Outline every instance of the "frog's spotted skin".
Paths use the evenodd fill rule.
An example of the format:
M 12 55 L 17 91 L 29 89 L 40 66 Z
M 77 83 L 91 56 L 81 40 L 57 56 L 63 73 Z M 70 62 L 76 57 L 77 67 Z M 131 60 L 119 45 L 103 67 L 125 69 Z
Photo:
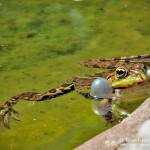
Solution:
M 98 73 L 76 77 L 66 81 L 65 83 L 42 94 L 41 93 L 31 92 L 22 93 L 12 97 L 12 98 L 7 101 L 1 106 L 0 107 L 0 121 L 2 121 L 5 127 L 9 128 L 8 116 L 9 117 L 10 116 L 16 120 L 20 120 L 15 116 L 15 113 L 17 113 L 12 107 L 20 100 L 37 101 L 41 101 L 57 97 L 57 96 L 65 94 L 76 89 L 79 93 L 83 95 L 87 98 L 91 98 L 91 96 L 89 93 L 90 88 L 92 81 L 99 77 L 102 77 L 107 79 L 112 85 L 114 89 L 122 88 L 126 88 L 134 85 L 149 81 L 149 79 L 146 74 L 145 71 L 145 65 L 149 66 L 150 64 L 150 56 L 148 53 L 147 55 L 133 56 L 118 57 L 109 59 L 93 59 L 86 61 L 81 62 L 82 65 L 90 67 L 107 68 L 117 68 L 116 71 L 112 70 L 107 72 Z M 110 121 L 111 117 L 110 112 L 106 115 L 105 116 L 106 120 Z M 120 69 L 124 69 L 123 75 L 119 73 L 123 71 Z
M 127 66 L 131 64 L 132 65 L 134 63 L 144 63 L 146 65 L 150 65 L 150 54 L 145 54 L 147 55 L 130 56 L 118 57 L 113 58 L 97 59 L 88 59 L 90 60 L 80 62 L 80 64 L 88 67 L 101 68 L 111 68 L 109 69 L 116 68 L 122 66 Z

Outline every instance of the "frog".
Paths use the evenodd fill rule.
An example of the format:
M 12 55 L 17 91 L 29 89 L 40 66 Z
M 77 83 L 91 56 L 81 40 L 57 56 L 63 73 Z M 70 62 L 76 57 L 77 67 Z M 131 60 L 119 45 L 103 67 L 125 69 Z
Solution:
M 68 93 L 74 90 L 76 90 L 76 91 L 87 99 L 93 99 L 93 95 L 90 93 L 91 83 L 96 79 L 100 77 L 107 79 L 108 81 L 111 85 L 113 89 L 114 94 L 116 90 L 121 89 L 126 89 L 141 84 L 150 82 L 150 78 L 147 76 L 146 71 L 147 67 L 145 66 L 150 66 L 150 54 L 147 54 L 143 55 L 139 55 L 109 58 L 91 59 L 83 61 L 80 62 L 81 65 L 88 67 L 109 69 L 108 71 L 98 72 L 91 74 L 87 74 L 80 76 L 76 76 L 69 79 L 60 85 L 47 91 L 47 92 L 42 93 L 34 92 L 27 92 L 18 94 L 12 97 L 8 100 L 2 105 L 0 107 L 0 120 L 5 128 L 10 128 L 9 119 L 11 116 L 14 120 L 19 121 L 18 117 L 15 115 L 19 112 L 13 109 L 13 106 L 17 104 L 20 100 L 33 101 L 38 101 L 36 102 L 47 100 L 49 100 Z M 104 117 L 107 121 L 111 122 L 112 116 L 112 111 L 110 110 Z M 112 98 L 107 98 L 110 103 L 112 102 Z

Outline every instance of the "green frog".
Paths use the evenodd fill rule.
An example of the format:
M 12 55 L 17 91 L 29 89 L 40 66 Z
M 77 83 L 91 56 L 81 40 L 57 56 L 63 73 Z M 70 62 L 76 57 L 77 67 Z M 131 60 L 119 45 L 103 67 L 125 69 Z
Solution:
M 114 58 L 98 59 L 92 59 L 85 61 L 80 62 L 81 65 L 89 67 L 102 68 L 107 68 L 110 70 L 108 71 L 81 76 L 77 76 L 70 79 L 55 88 L 53 88 L 48 91 L 44 93 L 31 92 L 27 92 L 15 95 L 7 101 L 1 106 L 0 107 L 0 121 L 2 121 L 4 126 L 8 128 L 10 128 L 8 118 L 11 117 L 16 120 L 20 120 L 16 117 L 17 110 L 16 112 L 12 107 L 20 100 L 35 101 L 41 101 L 51 99 L 70 92 L 76 89 L 78 93 L 86 97 L 86 98 L 93 99 L 93 97 L 90 93 L 91 83 L 96 79 L 100 77 L 107 79 L 108 81 L 111 85 L 113 87 L 114 93 L 118 90 L 121 89 L 126 89 L 150 82 L 150 80 L 146 73 L 146 66 L 150 66 L 150 54 L 145 54 L 147 55 L 132 56 L 118 57 Z M 107 120 L 111 120 L 112 113 L 111 109 L 106 115 L 104 115 L 105 119 Z M 112 101 L 111 96 L 108 100 L 111 104 Z

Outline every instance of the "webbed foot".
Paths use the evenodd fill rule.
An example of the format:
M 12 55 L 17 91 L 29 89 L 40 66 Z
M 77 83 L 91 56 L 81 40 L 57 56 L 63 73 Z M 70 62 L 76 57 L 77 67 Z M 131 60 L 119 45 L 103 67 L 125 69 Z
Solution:
M 9 121 L 9 117 L 10 117 L 15 120 L 18 121 L 20 121 L 15 114 L 19 113 L 17 112 L 11 108 L 7 108 L 1 107 L 0 110 L 0 122 L 2 122 L 4 127 L 11 129 L 10 128 Z

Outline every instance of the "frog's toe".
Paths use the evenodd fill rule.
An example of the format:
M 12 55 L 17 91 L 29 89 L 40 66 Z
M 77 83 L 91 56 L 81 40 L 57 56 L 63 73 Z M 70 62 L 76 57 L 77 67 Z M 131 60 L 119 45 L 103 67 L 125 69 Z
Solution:
M 11 117 L 15 120 L 19 121 L 20 120 L 16 117 L 15 113 L 18 113 L 16 111 L 11 108 L 7 109 L 9 108 L 4 108 L 0 110 L 0 122 L 2 122 L 3 126 L 7 128 L 10 128 L 9 121 L 9 117 Z
M 10 115 L 14 120 L 19 121 L 21 120 L 14 114 L 20 114 L 18 112 L 12 109 L 11 108 Z
M 7 109 L 2 109 L 0 112 L 0 121 L 3 125 L 4 127 L 9 128 L 10 128 L 9 123 L 9 119 L 8 121 L 9 115 L 9 110 Z
M 10 128 L 9 121 L 8 117 L 9 119 L 9 113 L 6 113 L 3 117 L 3 123 L 6 128 Z

